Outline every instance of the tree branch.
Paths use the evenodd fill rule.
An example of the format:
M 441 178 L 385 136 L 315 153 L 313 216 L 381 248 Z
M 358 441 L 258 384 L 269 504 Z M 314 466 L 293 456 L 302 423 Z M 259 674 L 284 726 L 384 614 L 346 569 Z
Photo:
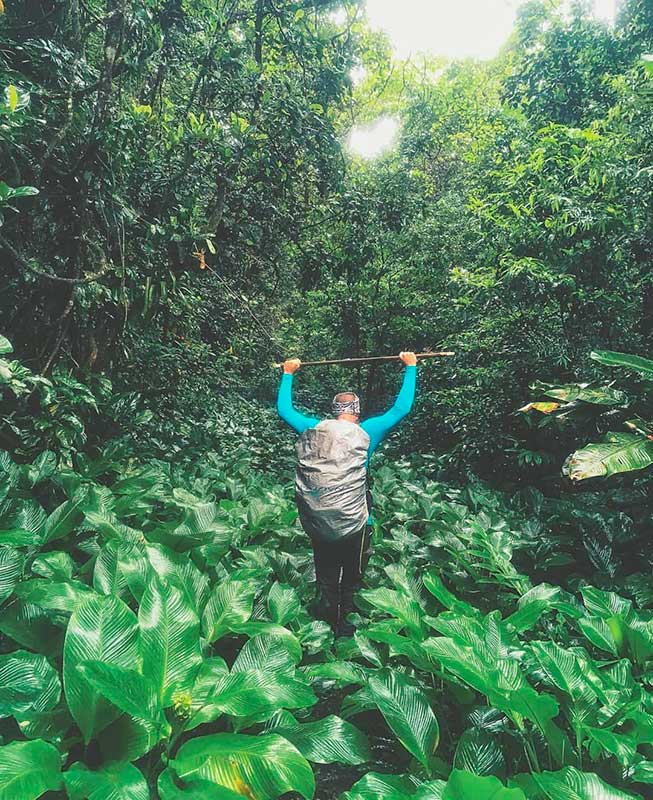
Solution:
M 8 251 L 16 263 L 43 279 L 45 279 L 66 284 L 72 284 L 77 285 L 91 283 L 96 281 L 111 271 L 111 266 L 107 263 L 100 272 L 89 275 L 84 278 L 74 278 L 62 277 L 41 271 L 33 266 L 22 256 L 15 249 L 4 237 L 0 236 L 0 245 Z

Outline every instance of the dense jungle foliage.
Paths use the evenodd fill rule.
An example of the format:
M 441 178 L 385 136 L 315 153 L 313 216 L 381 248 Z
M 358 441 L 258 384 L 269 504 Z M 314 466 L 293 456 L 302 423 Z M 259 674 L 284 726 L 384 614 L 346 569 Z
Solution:
M 513 35 L 494 61 L 394 60 L 388 40 L 369 29 L 358 0 L 0 0 L 0 800 L 265 800 L 279 797 L 330 800 L 644 800 L 653 792 L 653 359 L 653 3 L 623 0 L 614 26 L 594 19 L 589 3 L 530 0 L 521 4 Z M 314 578 L 310 546 L 298 523 L 292 490 L 293 437 L 273 413 L 278 359 L 388 353 L 444 346 L 457 357 L 420 367 L 418 401 L 411 418 L 374 459 L 374 552 L 357 604 L 355 637 L 338 639 L 311 614 Z M 398 383 L 394 368 L 303 370 L 296 377 L 299 400 L 326 415 L 331 394 L 347 387 L 361 393 L 367 414 L 386 406 Z M 397 145 L 374 162 L 354 159 L 344 146 L 349 130 L 386 114 L 401 120 Z

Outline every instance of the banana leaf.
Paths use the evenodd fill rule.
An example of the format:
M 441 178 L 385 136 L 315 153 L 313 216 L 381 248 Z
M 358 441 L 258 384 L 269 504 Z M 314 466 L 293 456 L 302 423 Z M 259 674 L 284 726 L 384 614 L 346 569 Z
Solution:
M 592 386 L 587 383 L 555 385 L 538 381 L 532 385 L 531 389 L 538 394 L 568 403 L 579 402 L 602 406 L 621 406 L 627 402 L 627 396 L 623 391 L 615 389 L 609 386 Z
M 602 350 L 590 352 L 590 357 L 594 360 L 606 366 L 621 367 L 635 371 L 642 375 L 643 377 L 653 379 L 653 360 L 631 354 Z
M 637 434 L 611 432 L 605 435 L 603 442 L 590 444 L 575 452 L 568 458 L 563 467 L 563 473 L 575 482 L 596 477 L 607 477 L 615 474 L 644 469 L 653 464 L 653 443 L 649 439 Z

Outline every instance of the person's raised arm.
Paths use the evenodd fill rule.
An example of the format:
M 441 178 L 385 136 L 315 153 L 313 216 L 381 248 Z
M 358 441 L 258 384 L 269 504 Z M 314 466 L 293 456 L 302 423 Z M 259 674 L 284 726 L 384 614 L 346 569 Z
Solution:
M 294 374 L 300 367 L 301 363 L 299 359 L 289 359 L 284 362 L 283 367 L 283 372 L 277 396 L 277 410 L 281 418 L 300 434 L 306 430 L 315 426 L 320 421 L 316 418 L 311 418 L 304 415 L 294 408 L 292 400 L 292 389 Z
M 414 402 L 416 387 L 416 357 L 414 352 L 402 352 L 399 357 L 405 365 L 404 379 L 401 388 L 393 406 L 383 414 L 364 421 L 361 426 L 370 436 L 370 446 L 368 451 L 370 455 L 388 433 L 405 417 L 410 413 Z

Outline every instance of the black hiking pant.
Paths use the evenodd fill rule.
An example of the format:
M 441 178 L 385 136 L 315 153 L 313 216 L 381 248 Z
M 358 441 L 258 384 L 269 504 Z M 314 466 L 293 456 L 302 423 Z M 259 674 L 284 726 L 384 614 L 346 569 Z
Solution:
M 312 540 L 317 584 L 319 596 L 316 611 L 316 615 L 325 620 L 338 635 L 353 635 L 353 626 L 346 622 L 348 614 L 354 609 L 354 596 L 361 586 L 363 576 L 371 554 L 371 526 L 366 524 L 358 533 L 339 541 L 331 542 Z

